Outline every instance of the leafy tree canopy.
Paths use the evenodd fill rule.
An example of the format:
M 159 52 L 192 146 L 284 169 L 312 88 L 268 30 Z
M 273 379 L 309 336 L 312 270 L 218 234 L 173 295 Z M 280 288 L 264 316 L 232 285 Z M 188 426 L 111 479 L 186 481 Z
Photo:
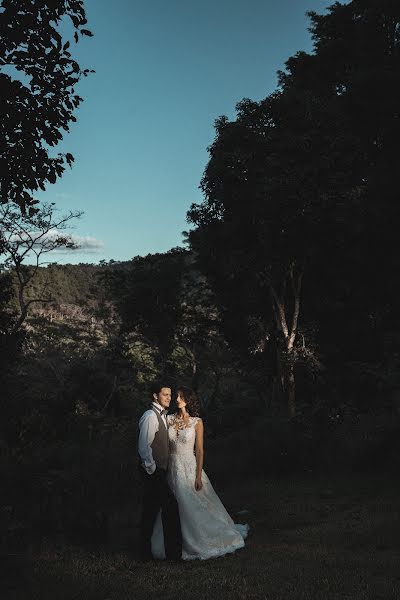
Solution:
M 0 99 L 0 110 L 2 117 L 0 123 L 0 203 L 15 202 L 23 211 L 36 203 L 33 194 L 38 189 L 44 190 L 47 183 L 53 183 L 74 160 L 71 153 L 52 155 L 51 150 L 63 137 L 63 132 L 69 131 L 70 123 L 76 121 L 74 114 L 82 99 L 74 90 L 81 77 L 89 73 L 89 69 L 82 69 L 71 54 L 71 40 L 64 40 L 60 32 L 61 24 L 69 20 L 73 30 L 74 41 L 78 42 L 80 36 L 92 36 L 91 32 L 85 28 L 87 21 L 82 0 L 54 0 L 48 1 L 2 0 L 0 10 L 0 86 L 2 91 Z
M 364 315 L 380 305 L 392 262 L 387 260 L 395 253 L 398 224 L 398 158 L 400 83 L 400 6 L 391 0 L 353 1 L 346 5 L 335 2 L 324 15 L 310 14 L 315 51 L 312 55 L 301 52 L 287 60 L 285 72 L 280 73 L 279 89 L 260 103 L 245 99 L 237 105 L 237 117 L 233 122 L 222 116 L 216 123 L 216 136 L 202 182 L 205 201 L 191 207 L 187 218 L 198 227 L 189 236 L 203 268 L 210 276 L 224 311 L 224 319 L 233 335 L 244 344 L 249 343 L 251 329 L 260 335 L 259 347 L 265 347 L 261 340 L 276 340 L 283 353 L 282 369 L 287 364 L 294 346 L 300 307 L 306 296 L 308 307 L 330 295 L 333 305 L 339 301 L 350 313 L 342 325 L 357 318 L 357 312 Z M 368 271 L 372 266 L 374 274 L 373 291 Z M 300 288 L 303 272 L 306 287 Z

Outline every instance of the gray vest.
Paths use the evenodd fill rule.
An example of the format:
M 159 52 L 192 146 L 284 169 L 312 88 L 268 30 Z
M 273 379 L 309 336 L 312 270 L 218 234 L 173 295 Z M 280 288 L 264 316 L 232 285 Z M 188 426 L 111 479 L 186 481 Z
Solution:
M 153 441 L 151 445 L 153 457 L 157 467 L 161 468 L 166 470 L 168 465 L 169 451 L 169 443 L 168 432 L 164 422 L 161 416 L 157 410 L 153 407 L 151 408 L 156 415 L 159 423 L 159 429 L 156 433 Z

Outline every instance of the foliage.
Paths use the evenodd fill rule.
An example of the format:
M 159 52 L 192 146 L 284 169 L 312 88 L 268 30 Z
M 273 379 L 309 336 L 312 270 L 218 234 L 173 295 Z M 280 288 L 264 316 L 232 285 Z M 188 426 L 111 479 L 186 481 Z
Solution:
M 137 378 L 141 383 L 158 375 L 167 374 L 175 380 L 186 381 L 195 387 L 205 383 L 208 373 L 213 378 L 220 369 L 218 365 L 223 345 L 218 326 L 218 313 L 212 293 L 205 277 L 195 269 L 193 256 L 188 251 L 178 248 L 163 254 L 157 254 L 133 259 L 129 264 L 113 265 L 103 273 L 103 281 L 109 292 L 109 299 L 115 302 L 121 321 L 121 333 L 126 344 L 126 353 L 130 356 Z
M 14 277 L 17 290 L 16 295 L 18 316 L 13 325 L 11 335 L 19 331 L 27 317 L 30 307 L 35 303 L 45 303 L 51 300 L 44 285 L 37 296 L 32 294 L 32 284 L 38 270 L 42 256 L 61 248 L 73 249 L 77 247 L 71 236 L 63 233 L 71 219 L 79 217 L 81 213 L 71 211 L 62 218 L 56 219 L 54 205 L 50 204 L 36 208 L 33 214 L 27 214 L 9 206 L 0 207 L 0 236 L 2 240 L 2 253 L 4 262 L 1 268 L 12 273 Z M 33 264 L 29 266 L 23 263 L 28 258 L 34 260 Z M 26 297 L 29 289 L 31 298 Z
M 325 15 L 310 14 L 315 54 L 299 53 L 286 62 L 287 71 L 280 74 L 280 89 L 261 102 L 243 101 L 237 106 L 237 119 L 231 122 L 225 116 L 216 121 L 216 138 L 210 149 L 210 159 L 203 177 L 204 202 L 191 208 L 187 218 L 198 227 L 190 235 L 191 243 L 200 258 L 200 266 L 209 276 L 223 310 L 226 334 L 246 355 L 254 344 L 254 333 L 259 332 L 255 346 L 275 357 L 276 371 L 288 395 L 290 413 L 294 416 L 294 369 L 301 350 L 299 342 L 305 335 L 310 323 L 317 321 L 320 328 L 319 340 L 325 352 L 345 337 L 350 351 L 358 352 L 361 329 L 370 349 L 378 339 L 367 320 L 386 319 L 389 309 L 385 293 L 396 258 L 396 232 L 398 228 L 396 160 L 399 122 L 397 108 L 400 98 L 398 35 L 399 9 L 393 2 L 354 2 L 347 5 L 334 4 Z M 378 78 L 382 72 L 388 94 L 382 94 Z M 329 329 L 330 317 L 336 311 L 336 317 Z M 320 362 L 310 355 L 314 368 Z M 354 336 L 346 333 L 349 326 Z
M 129 269 L 108 271 L 113 280 L 109 280 L 109 285 L 112 285 L 114 290 L 118 289 L 117 304 L 124 327 L 129 331 L 136 329 L 150 345 L 156 345 L 159 350 L 161 363 L 165 364 L 173 342 L 175 324 L 179 316 L 179 283 L 183 266 L 184 250 L 176 249 L 164 254 L 149 255 L 145 257 L 138 257 L 132 260 Z
M 69 131 L 70 123 L 76 121 L 74 114 L 82 99 L 74 90 L 81 77 L 89 74 L 89 69 L 82 69 L 70 53 L 70 41 L 62 38 L 60 27 L 68 19 L 72 24 L 74 41 L 78 42 L 80 36 L 92 36 L 91 32 L 84 28 L 87 22 L 82 0 L 55 0 L 50 3 L 9 0 L 3 0 L 1 4 L 0 21 L 0 84 L 2 91 L 0 103 L 0 111 L 3 116 L 0 127 L 0 203 L 14 202 L 24 211 L 36 203 L 33 193 L 40 188 L 44 190 L 47 183 L 54 183 L 64 172 L 66 163 L 71 166 L 74 159 L 71 153 L 52 155 L 50 150 L 62 140 L 64 131 Z

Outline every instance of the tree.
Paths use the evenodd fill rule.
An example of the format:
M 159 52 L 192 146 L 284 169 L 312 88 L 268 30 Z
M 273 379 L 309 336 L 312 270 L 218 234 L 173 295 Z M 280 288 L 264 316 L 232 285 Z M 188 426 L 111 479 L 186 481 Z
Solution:
M 319 185 L 314 179 L 314 157 L 322 150 L 314 143 L 319 137 L 314 130 L 306 130 L 305 105 L 298 100 L 293 106 L 290 98 L 282 93 L 271 96 L 260 104 L 246 100 L 239 104 L 237 120 L 231 123 L 222 117 L 217 123 L 217 137 L 210 149 L 211 158 L 205 172 L 202 184 L 206 199 L 202 205 L 192 207 L 188 218 L 199 227 L 191 235 L 192 244 L 210 273 L 225 313 L 224 321 L 241 345 L 247 346 L 247 351 L 273 345 L 277 368 L 276 375 L 287 400 L 290 416 L 296 413 L 294 369 L 297 356 L 300 350 L 296 345 L 298 329 L 303 275 L 321 239 L 320 226 L 320 210 L 316 214 L 312 209 L 333 181 L 327 170 L 326 179 Z
M 28 315 L 30 306 L 36 303 L 43 303 L 51 301 L 51 297 L 46 290 L 46 284 L 40 291 L 40 295 L 27 298 L 27 294 L 37 273 L 41 263 L 42 256 L 60 248 L 67 248 L 72 249 L 78 247 L 70 235 L 63 233 L 71 220 L 79 217 L 81 213 L 71 211 L 60 219 L 55 218 L 54 204 L 49 204 L 35 210 L 31 216 L 22 213 L 19 209 L 6 205 L 0 206 L 0 237 L 2 241 L 2 255 L 4 259 L 2 267 L 3 272 L 15 274 L 17 286 L 18 316 L 14 322 L 10 333 L 14 334 L 20 330 Z M 28 258 L 35 261 L 30 266 L 23 263 Z
M 213 397 L 217 391 L 226 363 L 222 364 L 220 356 L 228 354 L 227 345 L 219 330 L 219 316 L 214 297 L 207 280 L 195 267 L 193 254 L 179 247 L 166 253 L 134 258 L 130 263 L 115 264 L 104 270 L 101 277 L 108 288 L 110 301 L 116 306 L 121 319 L 121 338 L 125 339 L 127 350 L 136 371 L 137 378 L 142 382 L 144 373 L 149 377 L 163 373 L 186 382 L 195 388 L 201 385 L 209 397 L 210 387 L 214 389 Z
M 91 32 L 83 27 L 87 22 L 82 0 L 53 0 L 49 2 L 21 0 L 3 0 L 1 4 L 0 21 L 0 111 L 2 116 L 0 124 L 0 203 L 16 203 L 23 211 L 37 203 L 33 195 L 39 188 L 44 190 L 47 183 L 54 183 L 64 172 L 66 164 L 71 166 L 74 159 L 71 153 L 52 155 L 51 150 L 63 137 L 63 131 L 69 131 L 70 123 L 76 121 L 74 114 L 82 99 L 75 91 L 75 86 L 83 76 L 87 76 L 90 70 L 81 68 L 70 52 L 70 40 L 64 41 L 59 31 L 61 23 L 66 19 L 70 20 L 74 31 L 73 38 L 77 43 L 80 36 L 92 36 Z
M 245 100 L 238 104 L 235 122 L 223 117 L 216 122 L 216 138 L 210 149 L 210 158 L 202 182 L 205 199 L 202 204 L 192 206 L 187 218 L 198 227 L 191 234 L 192 246 L 199 255 L 204 271 L 210 274 L 224 310 L 224 323 L 249 351 L 252 334 L 259 332 L 258 348 L 276 347 L 277 373 L 292 416 L 296 412 L 294 367 L 305 343 L 297 344 L 303 298 L 313 306 L 323 303 L 326 293 L 333 290 L 333 299 L 345 304 L 348 315 L 342 326 L 354 317 L 358 301 L 363 314 L 373 306 L 372 297 L 380 293 L 380 285 L 368 293 L 367 267 L 382 265 L 387 276 L 387 258 L 394 253 L 394 233 L 398 228 L 397 195 L 398 183 L 397 150 L 399 127 L 398 111 L 400 83 L 398 40 L 400 9 L 393 1 L 354 1 L 345 6 L 335 2 L 326 15 L 310 14 L 315 54 L 299 53 L 286 62 L 286 72 L 280 74 L 279 90 L 259 103 Z M 382 83 L 391 93 L 382 95 Z M 378 274 L 376 282 L 384 283 Z
M 127 266 L 124 262 L 121 268 L 115 267 L 105 272 L 104 276 L 112 297 L 116 300 L 117 309 L 121 317 L 123 332 L 135 332 L 151 348 L 156 350 L 160 370 L 166 369 L 174 344 L 175 329 L 180 319 L 181 310 L 180 287 L 186 251 L 178 247 L 164 254 L 148 255 L 144 257 L 135 257 Z
M 334 359 L 338 368 L 343 370 L 347 363 L 363 361 L 367 364 L 384 364 L 387 344 L 385 338 L 400 328 L 397 307 L 400 296 L 399 280 L 395 275 L 400 267 L 397 246 L 398 230 L 400 225 L 398 208 L 399 168 L 398 150 L 400 129 L 398 109 L 400 98 L 400 47 L 399 43 L 400 7 L 394 0 L 355 0 L 347 4 L 335 3 L 326 15 L 310 13 L 311 27 L 315 48 L 314 63 L 308 74 L 335 93 L 341 124 L 336 127 L 336 147 L 349 155 L 348 167 L 344 172 L 343 187 L 353 188 L 354 193 L 345 195 L 338 216 L 340 227 L 335 227 L 328 269 L 318 268 L 318 276 L 329 302 L 312 303 L 322 325 L 320 335 L 324 337 L 325 353 L 330 352 L 330 360 Z M 300 59 L 293 57 L 283 82 L 284 89 L 308 85 Z M 343 147 L 342 139 L 353 139 L 352 146 Z M 333 348 L 332 342 L 336 342 L 337 350 Z
M 178 324 L 175 332 L 176 338 L 179 344 L 184 350 L 189 360 L 191 367 L 191 374 L 194 382 L 197 380 L 198 373 L 199 359 L 205 348 L 215 341 L 218 330 L 218 314 L 215 307 L 210 289 L 204 277 L 193 268 L 188 268 L 183 275 L 181 286 L 182 294 L 182 310 L 180 322 Z

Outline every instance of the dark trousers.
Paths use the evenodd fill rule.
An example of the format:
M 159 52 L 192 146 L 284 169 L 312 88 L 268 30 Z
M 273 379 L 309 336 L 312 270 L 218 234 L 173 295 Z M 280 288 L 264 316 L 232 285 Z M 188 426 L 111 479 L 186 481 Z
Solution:
M 170 560 L 180 560 L 182 552 L 182 540 L 181 527 L 178 507 L 176 499 L 169 487 L 166 478 L 166 473 L 163 469 L 157 468 L 154 474 L 150 475 L 140 466 L 144 487 L 142 511 L 140 527 L 140 551 L 142 559 L 147 560 L 152 559 L 151 546 L 151 538 L 156 518 L 160 509 L 162 520 L 164 536 L 164 541 L 166 558 Z

